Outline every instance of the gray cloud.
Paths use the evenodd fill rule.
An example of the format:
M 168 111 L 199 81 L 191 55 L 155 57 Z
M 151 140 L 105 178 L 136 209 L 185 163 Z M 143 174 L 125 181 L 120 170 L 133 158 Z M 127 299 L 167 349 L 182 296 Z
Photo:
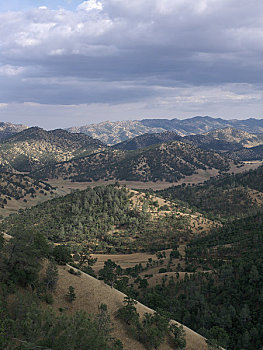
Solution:
M 73 11 L 38 8 L 24 12 L 12 12 L 0 13 L 0 83 L 3 87 L 0 97 L 0 103 L 22 103 L 26 101 L 51 105 L 99 103 L 117 104 L 143 102 L 158 106 L 170 104 L 170 108 L 182 108 L 182 102 L 194 109 L 198 94 L 203 109 L 211 103 L 208 90 L 218 91 L 217 103 L 235 104 L 239 100 L 257 104 L 262 102 L 263 70 L 263 23 L 262 19 L 263 3 L 257 0 L 187 0 L 90 0 L 84 2 Z M 237 86 L 246 87 L 244 91 L 238 92 Z

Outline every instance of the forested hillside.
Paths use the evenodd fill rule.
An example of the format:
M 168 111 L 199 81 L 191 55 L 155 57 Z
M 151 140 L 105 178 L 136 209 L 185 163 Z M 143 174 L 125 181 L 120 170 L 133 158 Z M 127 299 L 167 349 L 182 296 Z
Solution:
M 158 145 L 135 151 L 109 150 L 97 153 L 67 162 L 58 164 L 54 167 L 50 166 L 41 169 L 31 174 L 39 178 L 49 178 L 64 177 L 72 179 L 74 181 L 87 181 L 103 179 L 110 179 L 134 181 L 166 181 L 175 182 L 185 176 L 191 175 L 200 169 L 210 169 L 214 168 L 220 171 L 227 171 L 230 167 L 230 160 L 216 153 L 205 151 L 191 145 L 178 141 L 165 144 Z
M 127 189 L 114 186 L 102 186 L 82 191 L 77 191 L 64 197 L 54 199 L 6 218 L 0 225 L 0 230 L 13 236 L 18 235 L 22 226 L 32 227 L 34 231 L 41 233 L 51 241 L 58 243 L 65 243 L 74 247 L 88 244 L 91 251 L 96 252 L 130 252 L 144 250 L 156 250 L 168 248 L 181 237 L 187 237 L 191 232 L 189 216 L 177 214 L 175 210 L 159 217 L 152 217 L 148 210 L 149 206 L 156 207 L 156 203 L 148 199 L 142 200 L 140 207 L 134 206 L 131 200 L 131 194 Z
M 263 260 L 262 256 L 263 242 L 263 217 L 262 213 L 243 219 L 234 221 L 218 229 L 214 229 L 211 234 L 203 238 L 197 238 L 191 241 L 186 251 L 186 261 L 189 271 L 199 271 L 199 273 L 187 274 L 183 280 L 179 282 L 171 279 L 151 289 L 144 290 L 142 301 L 152 307 L 159 307 L 164 310 L 169 310 L 172 316 L 210 339 L 212 344 L 219 344 L 228 349 L 235 350 L 245 349 L 250 350 L 261 349 L 263 344 L 263 332 L 262 328 L 263 312 Z M 202 270 L 209 271 L 201 274 Z
M 210 179 L 203 184 L 197 185 L 186 185 L 174 186 L 158 192 L 166 198 L 181 200 L 186 202 L 202 211 L 211 215 L 225 217 L 233 217 L 245 215 L 256 211 L 263 206 L 263 167 L 261 166 L 254 170 L 238 174 L 232 174 L 222 175 L 219 177 Z
M 258 145 L 260 146 L 257 146 L 249 148 L 245 148 L 227 153 L 227 156 L 237 161 L 248 161 L 259 160 L 263 160 L 263 145 Z
M 49 131 L 46 131 L 37 127 L 32 127 L 16 134 L 4 141 L 0 142 L 0 165 L 8 169 L 12 169 L 13 168 L 19 171 L 28 172 L 36 169 L 46 164 L 53 164 L 60 161 L 72 159 L 74 157 L 91 153 L 104 147 L 101 141 L 93 139 L 83 134 L 73 134 L 61 129 Z

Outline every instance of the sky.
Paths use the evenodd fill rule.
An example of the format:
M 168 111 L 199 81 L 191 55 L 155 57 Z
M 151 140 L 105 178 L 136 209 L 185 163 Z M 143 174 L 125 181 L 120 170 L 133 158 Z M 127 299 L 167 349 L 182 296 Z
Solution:
M 0 2 L 0 121 L 37 125 L 48 129 L 95 123 L 104 121 L 131 120 L 147 118 L 177 118 L 181 119 L 198 115 L 207 115 L 228 119 L 263 118 L 263 0 L 91 0 L 85 1 L 71 0 L 10 0 Z

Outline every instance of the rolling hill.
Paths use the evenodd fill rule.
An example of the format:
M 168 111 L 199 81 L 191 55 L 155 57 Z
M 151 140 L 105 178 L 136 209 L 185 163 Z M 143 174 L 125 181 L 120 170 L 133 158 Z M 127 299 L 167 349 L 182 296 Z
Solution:
M 37 127 L 32 127 L 16 134 L 5 140 L 0 143 L 0 165 L 4 168 L 9 169 L 13 169 L 24 172 L 28 172 L 38 168 L 46 164 L 53 164 L 60 161 L 67 160 L 80 155 L 91 153 L 104 147 L 103 143 L 99 140 L 95 140 L 88 136 L 83 134 L 73 134 L 61 129 L 46 131 Z
M 192 216 L 191 212 L 170 203 L 159 204 L 156 198 L 141 196 L 136 195 L 125 188 L 110 185 L 108 186 L 98 186 L 93 189 L 89 187 L 83 191 L 77 191 L 64 197 L 56 198 L 6 218 L 0 225 L 1 232 L 16 236 L 23 225 L 31 227 L 55 243 L 66 243 L 73 246 L 80 246 L 88 244 L 92 252 L 127 253 L 137 251 L 148 251 L 168 248 L 181 237 L 193 234 L 198 226 L 199 233 L 206 231 L 214 225 L 212 221 L 204 219 L 199 213 Z
M 238 161 L 248 161 L 259 160 L 263 160 L 263 145 L 261 145 L 257 146 L 248 148 L 244 148 L 239 150 L 227 152 L 227 156 L 232 159 Z
M 241 130 L 231 127 L 226 127 L 228 128 L 218 129 L 214 130 L 204 134 L 206 136 L 208 136 L 216 140 L 225 141 L 227 142 L 241 145 L 246 148 L 258 146 L 263 144 L 263 134 L 255 134 L 249 133 L 243 130 Z
M 107 180 L 150 181 L 166 181 L 175 182 L 185 176 L 192 175 L 199 169 L 209 169 L 214 168 L 220 171 L 227 171 L 230 167 L 230 160 L 216 153 L 202 150 L 194 146 L 179 141 L 175 141 L 167 144 L 162 144 L 135 151 L 109 150 L 99 152 L 83 157 L 66 162 L 56 164 L 55 166 L 47 166 L 33 173 L 32 176 L 39 178 L 54 178 L 59 177 L 68 178 L 74 181 L 89 181 L 102 179 Z
M 135 150 L 145 148 L 149 146 L 150 146 L 163 143 L 168 143 L 174 141 L 183 141 L 183 138 L 176 133 L 177 132 L 173 132 L 165 131 L 167 132 L 157 133 L 147 133 L 127 140 L 112 146 L 113 149 L 126 150 Z
M 167 131 L 162 133 L 144 134 L 122 142 L 112 146 L 113 149 L 132 150 L 140 149 L 149 146 L 162 143 L 167 143 L 176 140 L 191 144 L 197 147 L 207 150 L 219 152 L 234 151 L 243 149 L 245 147 L 250 147 L 262 144 L 263 142 L 263 136 L 254 134 L 250 134 L 246 132 L 232 128 L 225 128 L 223 129 L 218 129 L 204 134 L 180 136 L 175 132 L 169 132 Z
M 205 213 L 225 218 L 228 217 L 234 217 L 246 216 L 263 208 L 263 184 L 262 180 L 263 176 L 263 166 L 261 166 L 256 169 L 238 174 L 228 174 L 213 178 L 207 181 L 203 184 L 188 186 L 183 185 L 179 186 L 174 186 L 157 192 L 167 198 L 181 200 L 188 203 L 192 206 Z

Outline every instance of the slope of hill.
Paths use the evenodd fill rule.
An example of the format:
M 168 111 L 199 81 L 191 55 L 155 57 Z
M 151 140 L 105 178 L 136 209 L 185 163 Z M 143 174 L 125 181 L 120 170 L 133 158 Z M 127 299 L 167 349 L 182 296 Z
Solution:
M 164 323 L 160 323 L 157 329 L 153 326 L 152 331 L 157 330 L 161 331 L 154 335 L 141 328 L 140 332 L 146 339 L 130 331 L 129 324 L 117 317 L 118 310 L 124 306 L 126 295 L 98 280 L 68 265 L 58 266 L 53 260 L 48 262 L 47 258 L 51 258 L 55 248 L 47 246 L 47 242 L 41 236 L 28 231 L 21 232 L 16 238 L 8 237 L 5 243 L 0 235 L 1 291 L 1 303 L 0 307 L 1 319 L 1 344 L 3 349 L 10 349 L 25 348 L 45 348 L 59 350 L 63 347 L 67 350 L 79 349 L 110 350 L 142 350 L 151 348 L 155 345 L 147 346 L 147 337 L 154 338 L 160 342 L 159 349 L 164 350 L 174 349 L 173 340 L 179 339 L 175 331 L 175 338 L 168 328 L 169 324 L 177 327 L 181 325 L 166 317 L 166 326 L 165 336 L 162 332 Z M 186 340 L 186 350 L 195 350 L 208 349 L 204 338 L 187 327 L 183 327 Z M 146 314 L 154 316 L 155 311 L 138 302 L 135 309 L 141 323 Z M 12 281 L 12 290 L 9 288 Z M 70 298 L 69 289 L 72 293 Z
M 237 161 L 248 161 L 259 160 L 263 160 L 263 145 L 261 145 L 257 146 L 248 148 L 244 148 L 239 150 L 227 152 L 226 156 L 227 155 L 230 158 Z
M 15 173 L 1 172 L 0 175 L 0 218 L 5 217 L 11 214 L 15 213 L 21 209 L 29 208 L 38 204 L 46 201 L 53 198 L 64 195 L 64 190 L 52 186 L 45 182 L 34 179 L 29 176 Z
M 105 143 L 109 145 L 115 144 L 121 142 L 139 135 L 147 133 L 147 132 L 156 133 L 165 131 L 165 129 L 163 128 L 148 127 L 143 125 L 140 121 L 123 121 L 113 122 L 107 121 L 101 123 L 88 125 L 80 127 L 72 127 L 67 129 L 68 131 L 73 132 L 80 132 L 100 140 Z
M 246 132 L 239 131 L 240 138 L 227 137 L 227 129 L 221 129 L 214 132 L 198 135 L 179 136 L 176 132 L 171 132 L 167 131 L 162 133 L 158 133 L 144 134 L 122 142 L 112 146 L 113 149 L 130 150 L 135 150 L 162 143 L 168 143 L 174 141 L 181 141 L 185 143 L 189 143 L 197 147 L 207 150 L 219 152 L 232 151 L 243 149 L 243 146 L 241 142 L 241 134 Z M 254 141 L 254 143 L 260 143 L 262 138 L 263 143 L 263 137 L 261 138 L 259 136 L 246 133 L 246 134 L 251 136 L 249 140 L 245 139 L 244 142 L 246 144 L 250 141 Z M 235 129 L 231 128 L 232 134 L 236 133 Z
M 53 306 L 57 309 L 61 308 L 63 309 L 68 308 L 68 304 L 61 296 L 66 295 L 68 288 L 70 285 L 74 287 L 76 292 L 76 299 L 69 309 L 70 313 L 80 310 L 84 310 L 92 314 L 96 314 L 98 311 L 98 306 L 102 303 L 107 305 L 110 317 L 113 322 L 113 335 L 122 341 L 124 346 L 124 350 L 145 350 L 144 346 L 130 335 L 126 326 L 116 318 L 117 310 L 123 306 L 123 301 L 126 295 L 87 274 L 83 273 L 78 277 L 68 273 L 69 266 L 66 267 L 59 267 L 59 276 L 58 285 L 54 297 L 54 302 Z M 186 346 L 185 350 L 203 350 L 208 349 L 205 339 L 200 335 L 187 327 L 184 326 L 186 341 Z M 155 311 L 140 303 L 135 306 L 141 317 L 146 313 L 152 313 Z M 158 348 L 160 350 L 169 350 L 175 348 L 167 341 Z M 181 325 L 173 320 L 171 321 L 177 325 Z
M 226 141 L 226 142 L 239 144 L 245 147 L 254 147 L 263 144 L 263 134 L 255 134 L 249 133 L 245 131 L 233 128 L 234 127 L 226 127 L 228 128 L 219 129 L 211 131 L 204 135 L 209 136 L 216 140 Z
M 224 175 L 217 178 L 213 178 L 205 182 L 204 184 L 188 186 L 183 185 L 179 186 L 174 186 L 162 191 L 157 192 L 167 198 L 180 200 L 184 201 L 197 208 L 203 212 L 224 217 L 232 216 L 233 217 L 243 216 L 256 211 L 263 207 L 263 167 L 261 166 L 254 170 L 234 175 Z
M 27 126 L 20 124 L 14 124 L 10 123 L 0 122 L 0 140 L 4 140 L 16 134 L 17 133 L 22 131 L 28 128 Z
M 235 119 L 231 120 L 225 120 L 220 118 L 202 117 L 198 116 L 198 117 L 189 118 L 180 120 L 181 119 L 144 119 L 139 121 L 105 122 L 97 124 L 93 124 L 80 127 L 74 127 L 67 129 L 71 132 L 82 132 L 88 135 L 99 139 L 108 144 L 115 144 L 140 135 L 146 133 L 159 133 L 167 131 L 173 131 L 182 136 L 192 134 L 201 134 L 213 130 L 231 127 L 254 133 L 263 133 L 263 120 L 251 118 L 246 120 L 239 120 Z
M 179 320 L 193 329 L 226 348 L 236 350 L 245 349 L 249 350 L 260 349 L 263 343 L 263 336 L 261 322 L 263 315 L 263 300 L 262 296 L 263 280 L 263 258 L 262 254 L 263 244 L 263 213 L 258 214 L 228 223 L 219 228 L 212 231 L 210 235 L 192 240 L 186 250 L 186 262 L 188 271 L 199 271 L 206 270 L 210 273 L 197 273 L 185 276 L 184 280 L 172 284 L 169 280 L 165 283 L 145 291 L 142 301 L 154 309 L 158 305 L 164 310 L 170 310 L 173 318 Z
M 154 200 L 149 197 L 139 197 L 140 205 L 131 201 L 134 194 L 125 189 L 110 185 L 87 189 L 83 191 L 77 191 L 64 197 L 57 198 L 13 215 L 5 219 L 0 225 L 0 230 L 11 235 L 17 235 L 22 225 L 26 225 L 43 234 L 52 241 L 58 243 L 66 242 L 73 245 L 84 245 L 88 243 L 91 250 L 95 252 L 115 252 L 124 253 L 145 250 L 149 251 L 168 248 L 181 237 L 185 237 L 195 232 L 195 227 L 199 228 L 200 233 L 212 227 L 214 223 L 203 218 L 199 215 L 192 215 L 186 211 L 181 216 L 180 209 L 175 206 L 171 208 L 168 204 L 163 208 Z
M 128 150 L 135 150 L 145 148 L 149 146 L 150 146 L 163 143 L 168 143 L 174 141 L 183 141 L 183 138 L 176 133 L 177 132 L 173 132 L 165 131 L 167 132 L 159 133 L 149 133 L 138 136 L 135 137 L 122 142 L 112 146 L 113 149 Z
M 61 129 L 49 131 L 46 131 L 37 127 L 33 127 L 16 134 L 4 141 L 0 142 L 0 164 L 4 167 L 13 168 L 19 171 L 29 172 L 46 164 L 67 160 L 80 155 L 87 154 L 104 147 L 101 141 L 95 140 L 88 136 L 83 134 L 73 134 Z
M 192 145 L 183 143 L 179 141 L 176 141 L 171 143 L 158 145 L 135 151 L 109 150 L 91 155 L 67 162 L 57 164 L 52 167 L 45 167 L 31 175 L 41 178 L 67 177 L 75 181 L 87 181 L 103 179 L 110 179 L 134 181 L 166 181 L 175 182 L 185 176 L 192 175 L 196 170 L 201 169 L 214 168 L 223 171 L 229 170 L 230 164 L 230 160 L 216 153 L 202 150 Z

